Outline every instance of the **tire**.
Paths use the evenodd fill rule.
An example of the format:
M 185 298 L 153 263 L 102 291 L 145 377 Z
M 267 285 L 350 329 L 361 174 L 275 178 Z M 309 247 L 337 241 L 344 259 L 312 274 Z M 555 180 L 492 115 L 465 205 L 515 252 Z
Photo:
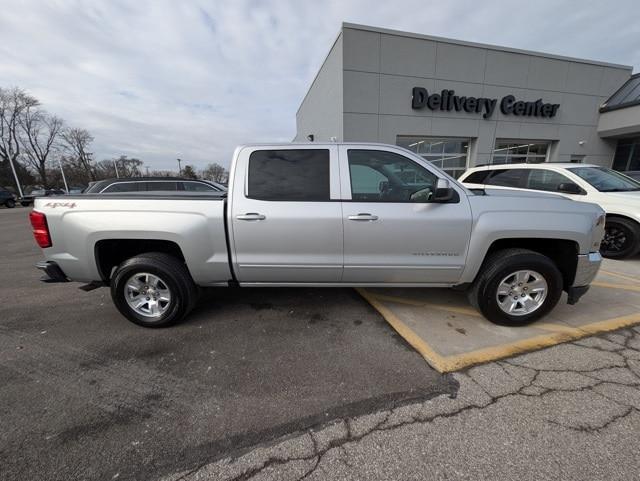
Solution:
M 479 310 L 492 323 L 507 326 L 522 326 L 532 323 L 549 313 L 557 304 L 563 291 L 563 277 L 556 264 L 549 258 L 530 249 L 503 249 L 490 255 L 484 262 L 480 272 L 467 294 L 471 304 Z M 502 301 L 506 308 L 513 306 L 510 314 L 500 306 Z
M 116 308 L 130 321 L 141 326 L 155 328 L 166 327 L 181 321 L 195 306 L 198 296 L 198 289 L 183 262 L 173 256 L 162 253 L 145 253 L 127 260 L 118 266 L 111 280 L 111 295 Z M 148 296 L 144 295 L 146 286 L 152 288 L 147 291 Z M 142 304 L 137 308 L 133 308 L 136 303 Z M 132 288 L 127 286 L 137 286 Z
M 27 201 L 21 201 L 20 203 L 23 207 L 27 207 L 31 205 L 31 202 Z
M 632 220 L 616 217 L 607 219 L 605 226 L 605 235 L 600 248 L 600 251 L 603 257 L 615 259 L 622 259 L 630 257 L 640 252 L 640 225 Z
M 14 208 L 15 206 L 16 205 L 14 200 L 13 199 L 9 199 L 5 202 L 5 206 L 8 208 Z

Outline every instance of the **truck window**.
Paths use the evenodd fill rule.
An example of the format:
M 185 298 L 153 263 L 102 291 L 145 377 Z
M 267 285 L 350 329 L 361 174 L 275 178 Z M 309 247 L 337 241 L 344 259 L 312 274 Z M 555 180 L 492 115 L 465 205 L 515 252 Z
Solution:
M 437 176 L 417 163 L 401 155 L 385 151 L 349 149 L 348 154 L 348 160 L 351 184 L 352 200 L 362 202 L 428 202 L 434 190 L 437 180 Z
M 288 149 L 286 150 L 257 150 L 250 154 L 249 161 L 247 198 L 270 201 L 328 201 L 330 197 L 330 154 L 328 149 Z

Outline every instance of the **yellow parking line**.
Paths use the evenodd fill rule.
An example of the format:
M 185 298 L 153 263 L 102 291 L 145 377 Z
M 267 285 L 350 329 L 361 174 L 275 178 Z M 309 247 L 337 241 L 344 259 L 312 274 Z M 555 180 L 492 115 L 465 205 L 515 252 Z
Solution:
M 410 305 L 418 307 L 428 307 L 452 312 L 476 317 L 482 317 L 479 312 L 471 308 L 431 303 L 382 294 L 374 294 L 377 299 L 396 303 Z
M 552 323 L 538 322 L 534 324 L 534 327 L 554 332 L 574 333 L 577 328 L 565 325 Z
M 388 323 L 415 349 L 421 354 L 430 365 L 440 372 L 446 372 L 446 366 L 444 362 L 444 358 L 433 350 L 426 342 L 404 323 L 389 309 L 385 306 L 373 295 L 363 289 L 357 288 L 356 291 L 370 303 L 375 309 L 379 311 Z
M 640 286 L 628 285 L 624 284 L 620 284 L 601 282 L 592 282 L 591 284 L 592 286 L 608 288 L 626 290 L 640 292 Z
M 614 330 L 640 323 L 640 312 L 633 314 L 591 323 L 578 327 L 574 327 L 551 323 L 540 323 L 533 325 L 544 330 L 553 331 L 549 334 L 545 334 L 513 342 L 480 349 L 456 355 L 444 356 L 436 352 L 430 345 L 403 322 L 388 308 L 381 301 L 383 296 L 374 295 L 363 289 L 356 290 L 372 305 L 403 338 L 421 354 L 430 365 L 440 372 L 449 372 L 462 369 L 473 365 L 487 362 L 562 343 L 579 339 L 591 335 Z
M 613 272 L 600 269 L 600 272 L 607 275 L 631 281 L 636 283 L 640 283 L 640 279 L 633 277 Z

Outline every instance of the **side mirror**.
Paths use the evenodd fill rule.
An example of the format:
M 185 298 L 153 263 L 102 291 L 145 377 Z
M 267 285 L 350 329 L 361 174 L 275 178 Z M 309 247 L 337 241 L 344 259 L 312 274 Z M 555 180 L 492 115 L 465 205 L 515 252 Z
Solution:
M 449 182 L 447 179 L 439 178 L 437 181 L 435 191 L 431 200 L 436 203 L 441 203 L 448 202 L 452 200 L 455 192 L 453 188 L 452 189 Z
M 576 184 L 571 182 L 566 182 L 568 183 L 562 183 L 558 185 L 557 190 L 559 192 L 569 194 L 582 194 L 583 192 L 581 188 Z

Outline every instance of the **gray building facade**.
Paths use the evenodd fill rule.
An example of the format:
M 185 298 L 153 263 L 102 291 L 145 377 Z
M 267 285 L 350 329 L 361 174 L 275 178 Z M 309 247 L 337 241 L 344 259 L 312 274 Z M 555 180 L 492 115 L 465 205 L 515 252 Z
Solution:
M 633 67 L 395 31 L 345 23 L 298 110 L 296 141 L 369 141 L 401 145 L 420 154 L 456 177 L 467 168 L 480 164 L 514 162 L 586 162 L 609 166 L 613 164 L 619 139 L 633 139 L 640 135 L 640 121 L 637 117 L 637 104 L 624 111 L 601 113 L 602 106 L 632 78 Z M 606 117 L 613 112 L 615 118 Z

